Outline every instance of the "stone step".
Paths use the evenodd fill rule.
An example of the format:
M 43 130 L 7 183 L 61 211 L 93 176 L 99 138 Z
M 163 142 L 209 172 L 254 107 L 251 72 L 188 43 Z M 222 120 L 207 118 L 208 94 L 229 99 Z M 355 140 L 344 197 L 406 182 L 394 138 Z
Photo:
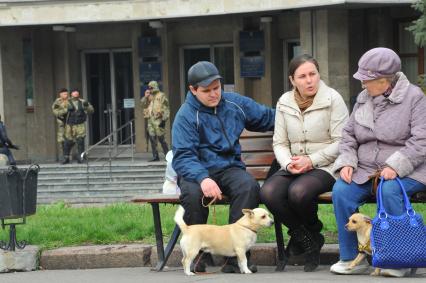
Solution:
M 138 171 L 142 170 L 151 171 L 165 171 L 166 165 L 164 164 L 154 165 L 150 166 L 141 164 L 142 165 L 121 164 L 123 165 L 117 165 L 111 166 L 111 171 L 115 171 L 119 172 L 120 171 L 131 170 Z M 43 174 L 53 172 L 62 172 L 60 173 L 69 172 L 87 172 L 87 166 L 61 166 L 59 167 L 41 167 L 39 174 Z M 89 166 L 89 172 L 109 172 L 109 166 Z
M 136 192 L 121 192 L 116 194 L 112 193 L 98 194 L 81 194 L 72 195 L 74 194 L 56 195 L 38 195 L 37 200 L 37 204 L 49 204 L 61 201 L 72 204 L 84 204 L 103 203 L 124 202 L 128 202 L 137 195 L 144 194 L 159 193 L 159 188 L 154 190 L 148 190 Z
M 121 174 L 126 175 L 133 174 L 156 175 L 164 175 L 165 171 L 161 168 L 145 169 L 138 169 L 131 168 L 127 169 L 121 169 L 105 170 L 89 171 L 89 174 L 103 175 L 116 174 Z M 44 171 L 40 171 L 38 175 L 39 179 L 52 176 L 69 176 L 71 177 L 75 175 L 86 175 L 88 171 L 84 170 L 69 170 L 65 171 L 50 171 L 48 172 Z
M 164 175 L 159 175 L 155 176 L 149 175 L 119 175 L 121 176 L 113 175 L 110 179 L 110 175 L 89 175 L 89 182 L 91 183 L 95 182 L 98 183 L 108 183 L 112 182 L 113 183 L 133 181 L 135 182 L 137 181 L 144 182 L 142 181 L 158 182 L 164 181 Z M 71 177 L 73 178 L 68 178 L 47 176 L 42 178 L 38 177 L 38 185 L 43 185 L 56 184 L 60 185 L 78 182 L 79 183 L 86 183 L 87 179 L 87 175 L 80 175 L 76 176 Z
M 89 190 L 92 190 L 100 188 L 115 188 L 119 190 L 124 187 L 141 187 L 158 186 L 163 184 L 163 180 L 160 182 L 156 180 L 151 181 L 135 181 L 109 182 L 103 182 L 89 181 Z M 60 190 L 83 190 L 81 191 L 87 190 L 87 184 L 85 180 L 83 181 L 74 182 L 70 183 L 52 184 L 37 184 L 38 191 L 45 191 L 49 190 L 53 191 Z

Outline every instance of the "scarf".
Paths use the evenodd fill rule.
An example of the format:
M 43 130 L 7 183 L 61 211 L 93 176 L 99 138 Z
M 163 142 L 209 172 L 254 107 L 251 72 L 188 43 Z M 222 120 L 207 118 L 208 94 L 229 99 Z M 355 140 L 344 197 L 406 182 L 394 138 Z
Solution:
M 302 113 L 303 112 L 312 105 L 315 95 L 307 97 L 307 98 L 302 97 L 296 87 L 294 90 L 294 97 L 297 104 Z

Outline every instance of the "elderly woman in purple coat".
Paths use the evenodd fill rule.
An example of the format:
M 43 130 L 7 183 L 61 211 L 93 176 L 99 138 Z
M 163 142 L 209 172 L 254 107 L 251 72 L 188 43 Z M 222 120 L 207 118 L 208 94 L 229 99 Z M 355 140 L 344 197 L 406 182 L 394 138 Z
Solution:
M 346 231 L 345 226 L 350 216 L 371 196 L 372 180 L 370 176 L 377 172 L 384 177 L 383 191 L 384 205 L 387 211 L 394 216 L 404 214 L 402 196 L 396 177 L 400 178 L 409 196 L 417 192 L 426 190 L 426 98 L 420 89 L 409 82 L 407 78 L 401 71 L 401 60 L 395 52 L 386 48 L 375 48 L 366 52 L 360 59 L 358 63 L 358 71 L 352 76 L 360 81 L 364 90 L 359 94 L 352 113 L 342 133 L 342 139 L 339 145 L 339 155 L 334 164 L 333 172 L 340 171 L 340 177 L 336 182 L 332 190 L 334 210 L 337 224 L 340 253 L 340 260 L 330 268 L 331 272 L 339 274 L 358 274 L 367 272 L 369 267 L 366 261 L 352 269 L 347 268 L 358 253 L 356 234 Z M 400 277 L 408 275 L 410 269 L 383 269 L 381 275 Z

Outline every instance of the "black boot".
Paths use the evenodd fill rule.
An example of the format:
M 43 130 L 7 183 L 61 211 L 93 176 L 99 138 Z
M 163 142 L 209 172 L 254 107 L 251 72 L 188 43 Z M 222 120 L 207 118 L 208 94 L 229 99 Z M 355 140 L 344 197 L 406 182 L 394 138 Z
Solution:
M 65 140 L 63 144 L 63 162 L 62 160 L 61 164 L 68 164 L 70 161 L 70 154 L 72 143 L 73 142 L 69 141 Z
M 191 264 L 190 269 L 191 272 L 197 273 L 201 273 L 206 272 L 206 269 L 207 265 L 214 265 L 214 263 L 211 254 L 209 253 L 203 252 L 201 250 Z
M 82 155 L 84 152 L 85 151 L 84 138 L 77 138 L 76 142 L 77 144 L 77 149 L 78 153 L 77 162 L 80 163 L 84 162 L 84 157 L 82 157 Z
M 222 272 L 225 273 L 241 273 L 238 263 L 237 257 L 225 257 L 225 264 L 221 269 Z M 250 259 L 251 255 L 250 251 L 248 251 L 247 253 L 246 251 L 247 263 L 248 268 L 252 273 L 256 273 L 257 271 L 257 266 L 251 263 Z
M 289 233 L 295 242 L 296 241 L 302 247 L 305 252 L 305 262 L 304 271 L 309 272 L 313 271 L 317 268 L 319 264 L 320 254 L 320 250 L 324 242 L 320 243 L 320 238 L 324 239 L 321 234 L 317 233 L 322 236 L 318 236 L 316 237 L 308 230 L 303 226 L 298 227 L 298 228 L 290 230 Z
M 159 161 L 159 157 L 157 147 L 157 140 L 156 136 L 149 136 L 153 157 L 153 159 L 149 160 L 149 162 L 158 161 Z
M 319 219 L 315 224 L 311 225 L 307 225 L 305 226 L 309 232 L 312 237 L 313 240 L 316 244 L 318 248 L 318 251 L 310 254 L 305 255 L 305 271 L 313 271 L 316 269 L 320 262 L 320 251 L 323 246 L 325 242 L 325 240 L 324 236 L 320 233 L 323 227 L 323 224 Z
M 297 256 L 305 253 L 305 252 L 303 248 L 298 242 L 293 239 L 293 237 L 290 237 L 290 239 L 287 245 L 287 247 L 285 251 L 288 257 L 293 256 Z

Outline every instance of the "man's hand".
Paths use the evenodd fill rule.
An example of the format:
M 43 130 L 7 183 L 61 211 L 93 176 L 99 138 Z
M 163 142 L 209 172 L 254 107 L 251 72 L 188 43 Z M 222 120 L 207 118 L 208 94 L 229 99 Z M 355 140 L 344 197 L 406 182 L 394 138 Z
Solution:
M 340 175 L 341 179 L 345 181 L 346 183 L 350 184 L 352 181 L 353 168 L 349 166 L 344 166 L 340 171 Z
M 205 197 L 212 198 L 216 198 L 219 200 L 223 199 L 222 198 L 222 193 L 215 181 L 210 178 L 205 178 L 201 183 L 201 188 L 203 193 Z
M 381 171 L 380 176 L 384 177 L 385 180 L 391 180 L 396 178 L 398 174 L 397 173 L 395 170 L 390 167 L 386 167 Z

